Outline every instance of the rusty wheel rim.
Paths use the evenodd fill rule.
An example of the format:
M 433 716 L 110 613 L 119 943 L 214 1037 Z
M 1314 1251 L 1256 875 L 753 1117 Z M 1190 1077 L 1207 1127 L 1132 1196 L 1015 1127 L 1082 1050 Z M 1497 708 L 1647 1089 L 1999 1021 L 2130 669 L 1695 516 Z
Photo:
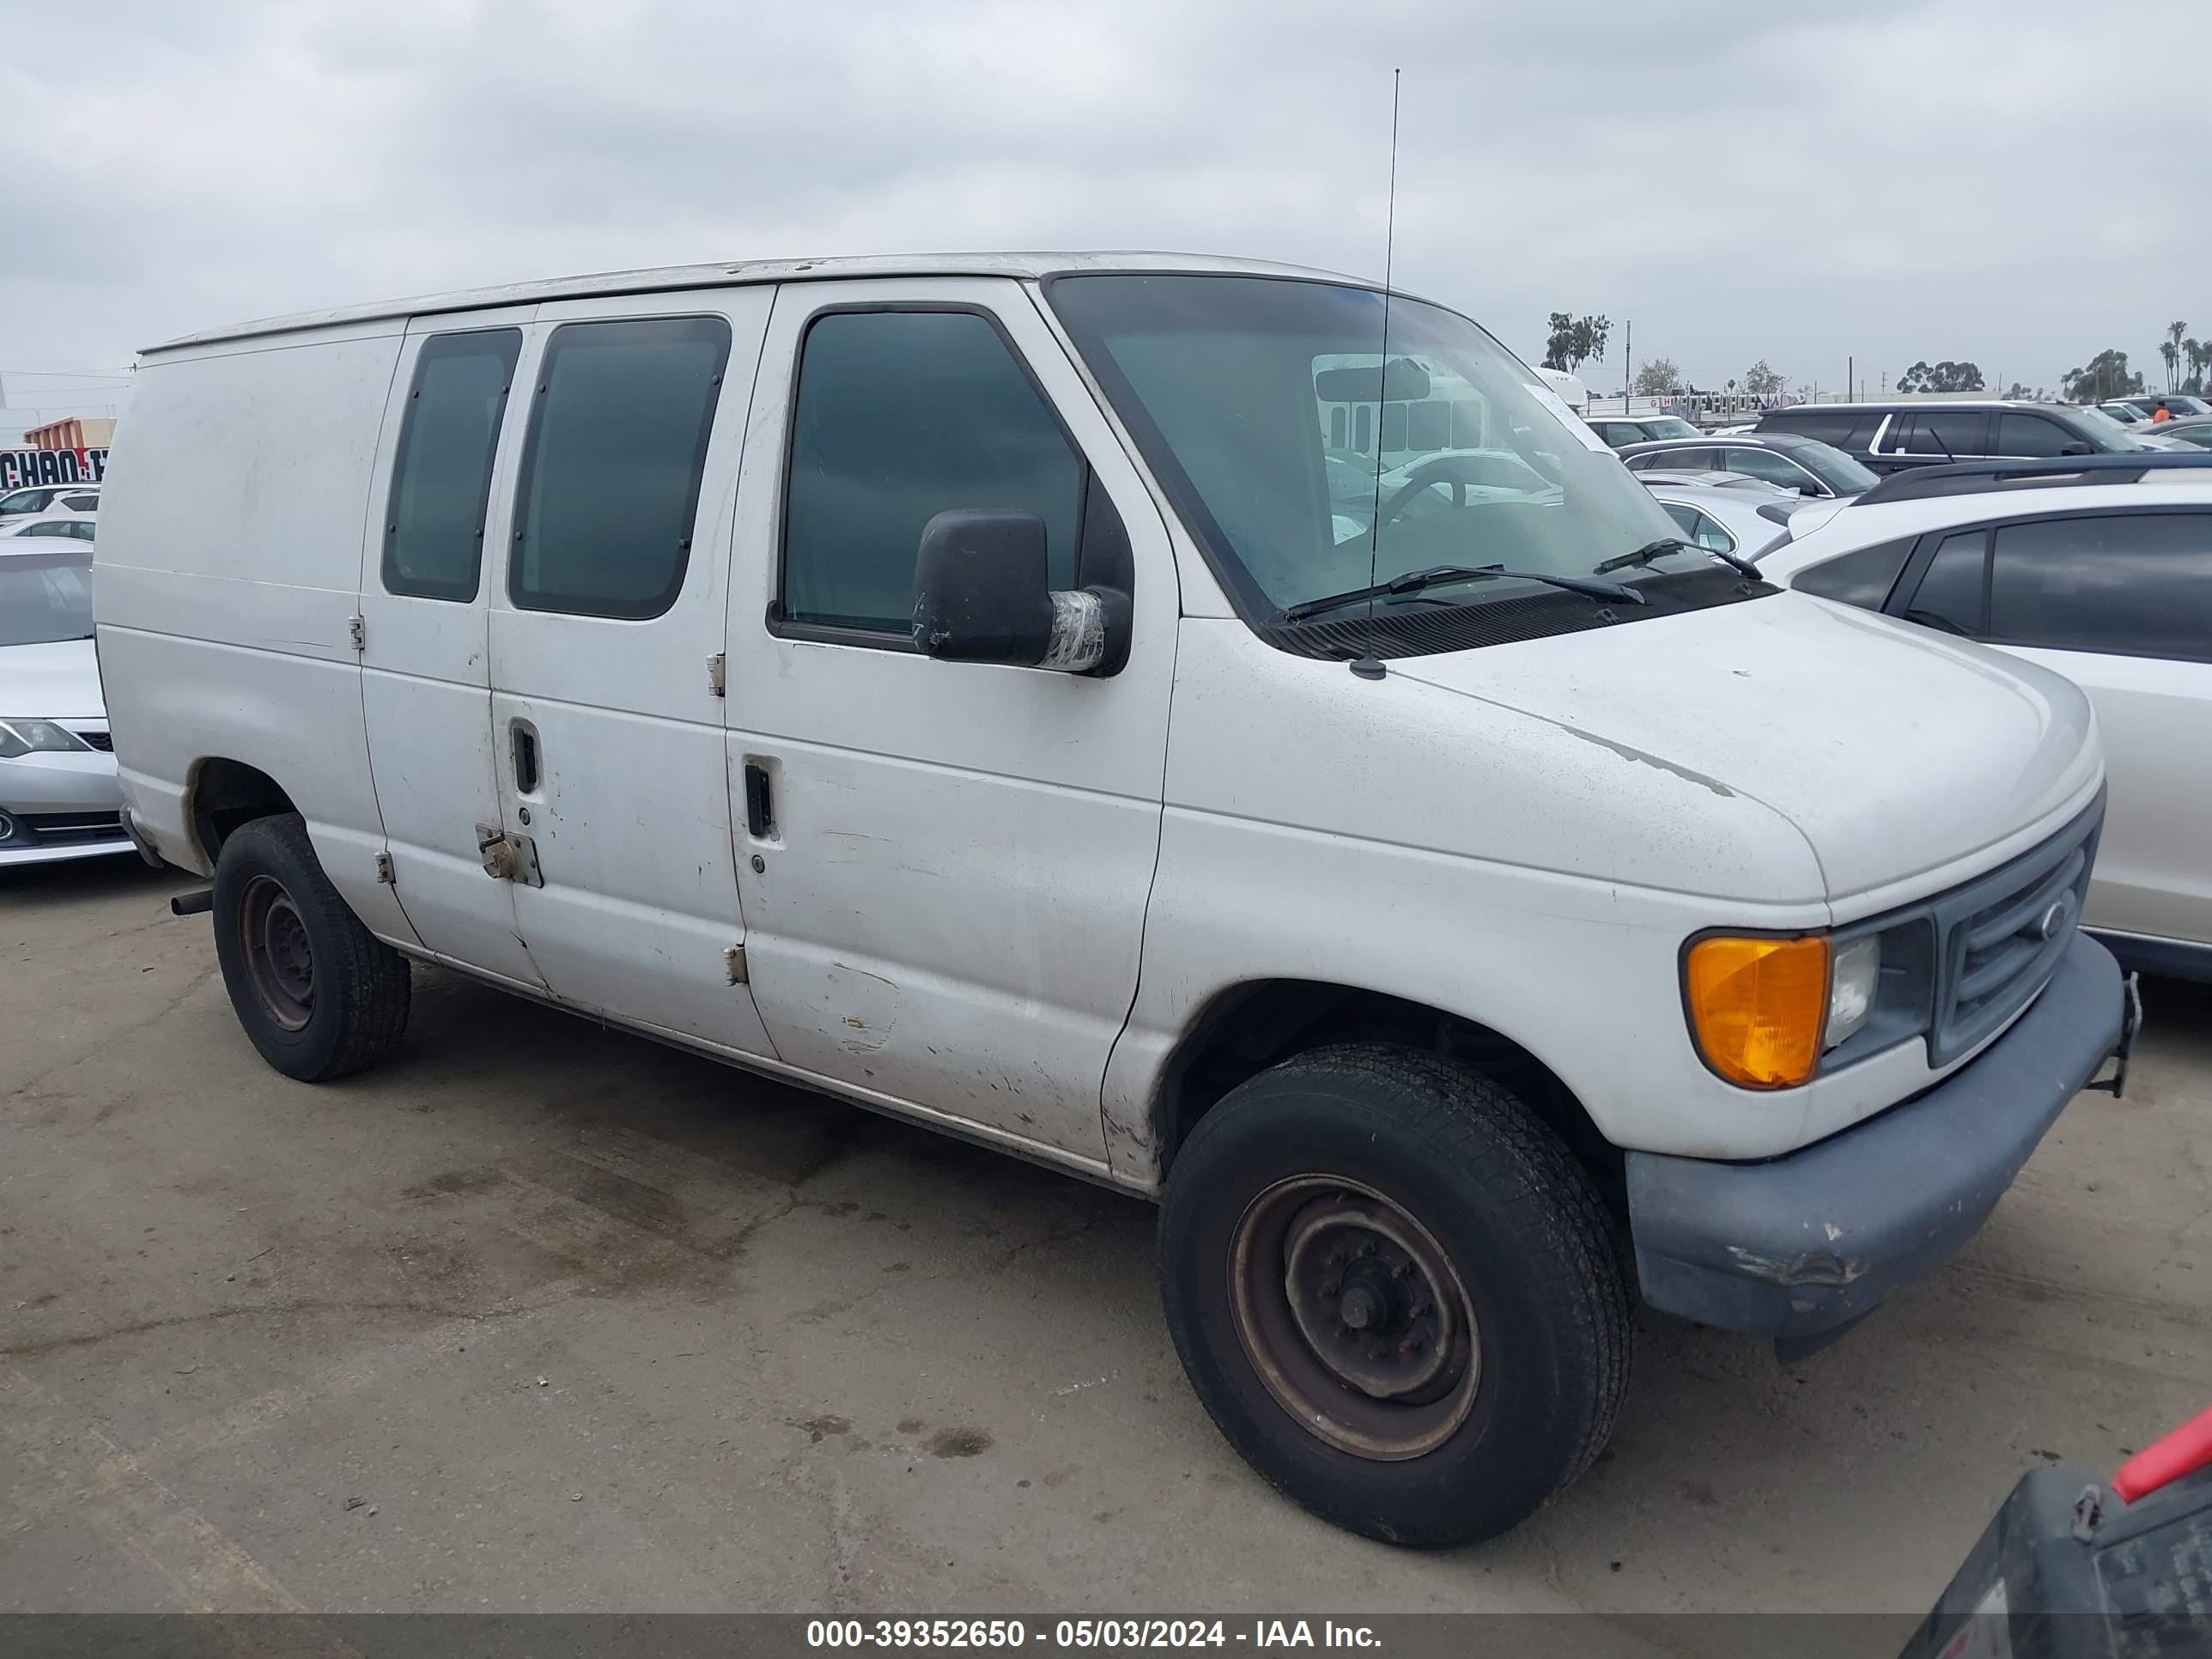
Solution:
M 263 1011 L 283 1029 L 294 1032 L 304 1029 L 313 1014 L 314 990 L 312 948 L 303 920 L 286 890 L 270 877 L 256 876 L 249 882 L 240 900 L 240 933 L 250 981 Z
M 1277 1182 L 1255 1197 L 1240 1217 L 1232 1237 L 1230 1270 L 1231 1312 L 1240 1339 L 1262 1383 L 1287 1413 L 1310 1432 L 1336 1449 L 1373 1461 L 1398 1462 L 1422 1456 L 1449 1440 L 1468 1419 L 1480 1385 L 1481 1354 L 1479 1328 L 1463 1279 L 1435 1237 L 1405 1207 L 1375 1188 L 1334 1176 L 1311 1174 Z

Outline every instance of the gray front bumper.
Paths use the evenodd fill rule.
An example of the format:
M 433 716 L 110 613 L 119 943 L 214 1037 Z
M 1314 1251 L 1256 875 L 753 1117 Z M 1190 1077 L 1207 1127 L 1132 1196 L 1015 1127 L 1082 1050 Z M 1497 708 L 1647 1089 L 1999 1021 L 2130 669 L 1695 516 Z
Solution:
M 2058 1115 L 2121 1040 L 2125 1004 L 2119 970 L 2111 953 L 2085 935 L 2077 935 L 2034 1004 L 1978 1057 L 1921 1096 L 1795 1154 L 1760 1164 L 1731 1164 L 1632 1152 L 1626 1157 L 1628 1201 L 1642 1295 L 1655 1308 L 1725 1329 L 1775 1336 L 1791 1345 L 1841 1328 L 1951 1259 L 1977 1231 Z
M 26 819 L 52 815 L 120 815 L 122 793 L 114 756 L 98 750 L 41 751 L 0 762 L 0 812 L 15 822 L 16 834 L 0 837 L 0 867 L 106 855 L 132 850 L 118 817 L 113 833 L 87 841 L 74 836 L 46 845 L 23 824 Z

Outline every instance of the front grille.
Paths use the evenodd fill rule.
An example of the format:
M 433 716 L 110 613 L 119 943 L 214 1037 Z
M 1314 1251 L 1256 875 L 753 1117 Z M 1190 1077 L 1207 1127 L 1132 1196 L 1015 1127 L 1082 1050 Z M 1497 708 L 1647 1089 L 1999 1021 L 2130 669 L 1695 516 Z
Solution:
M 12 839 L 16 843 L 50 846 L 88 844 L 120 838 L 123 834 L 120 814 L 110 813 L 21 813 L 13 815 L 17 831 Z
M 93 749 L 104 752 L 112 752 L 112 741 L 111 733 L 107 731 L 90 730 L 77 730 L 74 734 Z
M 1937 931 L 1937 979 L 1929 1046 L 1931 1066 L 1945 1066 L 2002 1027 L 2048 982 L 2080 922 L 2106 804 L 2101 793 L 2089 809 L 2038 848 L 1936 899 L 1931 908 Z

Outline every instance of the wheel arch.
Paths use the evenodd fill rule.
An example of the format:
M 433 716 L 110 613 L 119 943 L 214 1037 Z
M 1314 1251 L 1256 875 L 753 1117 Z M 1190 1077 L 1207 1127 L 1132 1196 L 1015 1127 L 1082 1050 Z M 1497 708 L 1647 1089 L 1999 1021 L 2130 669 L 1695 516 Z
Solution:
M 224 840 L 247 822 L 298 810 L 289 793 L 270 774 L 250 763 L 216 755 L 198 759 L 191 769 L 186 786 L 186 819 L 198 851 L 212 869 Z
M 1440 1054 L 1478 1071 L 1515 1095 L 1590 1170 L 1610 1201 L 1621 1192 L 1622 1154 L 1603 1134 L 1584 1105 L 1552 1066 L 1510 1035 L 1471 1018 L 1387 993 L 1331 981 L 1285 978 L 1244 981 L 1216 992 L 1186 1027 L 1160 1069 L 1152 1102 L 1151 1127 L 1163 1179 L 1196 1123 L 1238 1084 L 1297 1054 L 1346 1041 L 1386 1042 Z

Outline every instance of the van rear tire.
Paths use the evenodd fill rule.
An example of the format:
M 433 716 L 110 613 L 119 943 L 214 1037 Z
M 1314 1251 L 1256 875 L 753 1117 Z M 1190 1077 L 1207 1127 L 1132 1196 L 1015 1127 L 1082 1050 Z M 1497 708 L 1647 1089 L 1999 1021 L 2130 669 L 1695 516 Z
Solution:
M 253 1045 L 271 1067 L 301 1082 L 327 1082 L 377 1064 L 396 1048 L 404 1031 L 410 1003 L 410 970 L 406 959 L 371 935 L 324 873 L 300 815 L 290 813 L 254 819 L 225 838 L 216 862 L 212 922 L 218 959 L 234 1012 Z
M 1609 1438 L 1627 1390 L 1632 1331 L 1630 1296 L 1598 1188 L 1560 1140 L 1508 1092 L 1482 1075 L 1424 1051 L 1378 1044 L 1333 1046 L 1295 1057 L 1243 1083 L 1202 1117 L 1172 1164 L 1161 1206 L 1160 1266 L 1167 1322 L 1188 1376 L 1217 1425 L 1260 1474 L 1311 1511 L 1353 1532 L 1401 1545 L 1436 1549 L 1489 1539 L 1522 1522 L 1589 1466 Z

